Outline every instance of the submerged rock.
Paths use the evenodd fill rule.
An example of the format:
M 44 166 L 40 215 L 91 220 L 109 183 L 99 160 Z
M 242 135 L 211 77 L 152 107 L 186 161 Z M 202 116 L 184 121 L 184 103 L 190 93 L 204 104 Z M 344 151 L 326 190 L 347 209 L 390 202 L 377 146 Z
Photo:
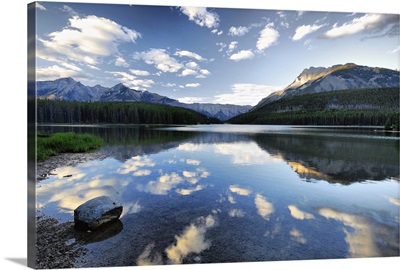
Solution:
M 122 214 L 123 208 L 119 202 L 113 201 L 110 197 L 106 196 L 101 196 L 90 200 L 82 204 L 74 210 L 74 217 L 75 227 L 79 229 L 95 229 L 104 224 L 111 221 L 119 219 L 120 215 Z

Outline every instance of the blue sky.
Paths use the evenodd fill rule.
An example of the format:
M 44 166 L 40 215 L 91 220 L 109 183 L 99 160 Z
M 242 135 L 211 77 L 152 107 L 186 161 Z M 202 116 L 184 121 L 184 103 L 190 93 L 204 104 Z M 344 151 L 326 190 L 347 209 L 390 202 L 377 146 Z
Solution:
M 348 63 L 399 69 L 399 15 L 386 14 L 271 10 L 232 8 L 212 8 L 200 7 L 93 4 L 38 2 L 37 7 L 37 65 L 36 72 L 38 80 L 52 80 L 64 77 L 72 77 L 86 85 L 101 85 L 109 87 L 121 82 L 134 89 L 151 91 L 185 102 L 203 102 L 254 105 L 274 91 L 281 90 L 295 79 L 303 69 L 312 66 L 329 66 Z

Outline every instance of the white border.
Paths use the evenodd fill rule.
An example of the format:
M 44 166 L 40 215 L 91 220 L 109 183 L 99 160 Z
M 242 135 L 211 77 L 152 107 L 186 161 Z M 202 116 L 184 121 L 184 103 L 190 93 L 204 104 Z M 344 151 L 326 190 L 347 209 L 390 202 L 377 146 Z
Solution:
M 0 90 L 1 111 L 0 115 L 2 127 L 0 132 L 1 152 L 1 169 L 0 180 L 2 184 L 1 203 L 0 240 L 1 244 L 0 269 L 27 269 L 24 265 L 14 261 L 23 262 L 27 255 L 27 227 L 26 223 L 27 209 L 27 181 L 26 162 L 27 158 L 26 125 L 27 114 L 26 89 L 27 44 L 26 46 L 27 4 L 32 1 L 22 0 L 10 0 L 2 3 L 0 19 L 1 23 L 1 65 L 1 80 L 2 84 Z M 327 1 L 305 0 L 287 0 L 271 1 L 249 0 L 244 1 L 208 0 L 150 0 L 130 1 L 118 0 L 117 3 L 126 4 L 203 6 L 214 7 L 249 8 L 268 9 L 297 10 L 359 12 L 376 13 L 400 13 L 400 6 L 393 0 L 339 0 Z M 276 270 L 285 269 L 325 269 L 360 269 L 365 268 L 390 269 L 400 264 L 400 257 L 392 258 L 351 259 L 331 260 L 270 262 L 260 263 L 239 263 L 174 266 L 162 266 L 140 267 L 140 269 L 162 270 L 175 269 L 219 269 L 224 266 L 230 269 L 241 269 L 245 267 L 262 267 Z M 91 0 L 81 1 L 61 1 L 64 2 L 113 3 L 113 1 Z M 100 268 L 105 270 L 128 269 L 124 267 L 117 267 L 115 268 Z

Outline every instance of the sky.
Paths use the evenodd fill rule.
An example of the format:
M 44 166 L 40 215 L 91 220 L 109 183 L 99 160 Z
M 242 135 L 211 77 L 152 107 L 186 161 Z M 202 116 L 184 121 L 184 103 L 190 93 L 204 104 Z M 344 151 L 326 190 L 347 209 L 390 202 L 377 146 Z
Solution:
M 71 77 L 87 86 L 101 85 L 109 87 L 122 83 L 131 88 L 160 94 L 188 103 L 196 102 L 247 105 L 255 105 L 263 98 L 275 91 L 281 90 L 291 83 L 306 68 L 349 63 L 394 69 L 399 69 L 400 44 L 399 39 L 399 14 L 394 14 L 254 9 L 244 8 L 226 8 L 113 4 L 38 2 L 36 6 L 36 80 L 53 80 L 65 77 Z

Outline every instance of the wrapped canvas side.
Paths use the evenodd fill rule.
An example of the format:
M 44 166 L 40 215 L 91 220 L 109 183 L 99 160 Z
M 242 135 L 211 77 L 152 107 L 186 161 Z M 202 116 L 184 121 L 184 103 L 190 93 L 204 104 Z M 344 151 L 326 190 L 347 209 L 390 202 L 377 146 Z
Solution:
M 28 248 L 27 252 L 28 256 L 28 266 L 32 268 L 36 268 L 36 227 L 35 216 L 36 194 L 35 188 L 36 166 L 36 103 L 35 99 L 36 93 L 35 89 L 36 85 L 35 59 L 36 47 L 35 39 L 36 35 L 36 9 L 35 7 L 36 3 L 30 3 L 28 6 L 28 24 L 27 43 L 28 47 L 27 80 L 27 122 L 28 126 L 27 128 L 28 158 L 27 162 L 28 184 L 28 204 L 27 208 L 28 212 L 27 214 L 28 226 Z

